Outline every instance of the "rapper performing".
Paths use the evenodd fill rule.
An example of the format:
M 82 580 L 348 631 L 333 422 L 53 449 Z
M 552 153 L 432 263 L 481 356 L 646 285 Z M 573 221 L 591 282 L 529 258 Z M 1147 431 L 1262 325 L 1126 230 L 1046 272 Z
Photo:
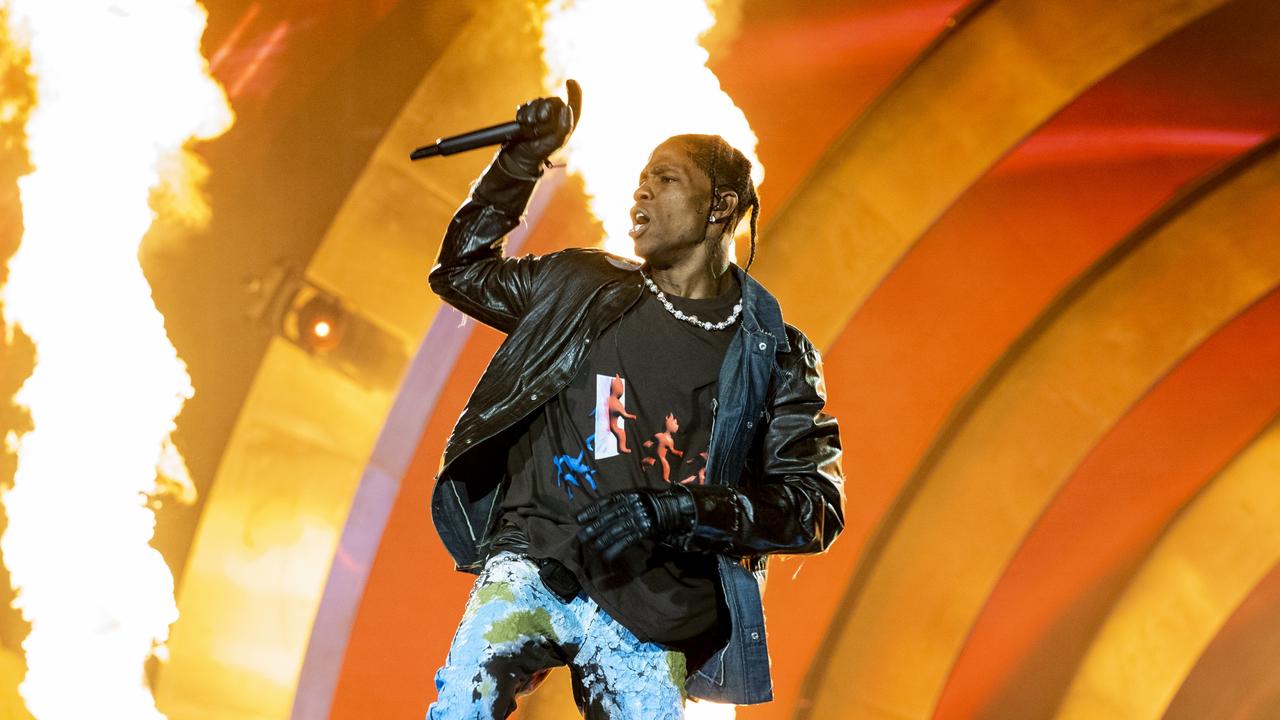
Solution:
M 835 420 L 823 413 L 824 387 L 819 354 L 799 330 L 784 324 L 777 299 L 729 258 L 735 227 L 748 216 L 753 256 L 759 205 L 747 158 L 716 135 L 677 135 L 655 148 L 639 177 L 630 218 L 639 264 L 593 249 L 570 249 L 539 257 L 503 258 L 503 237 L 516 226 L 550 155 L 564 143 L 577 120 L 572 100 L 540 99 L 521 107 L 517 119 L 524 136 L 506 142 L 451 222 L 430 278 L 432 288 L 457 309 L 507 334 L 454 428 L 431 504 L 436 526 L 459 568 L 480 572 L 444 666 L 435 677 L 439 696 L 428 718 L 507 717 L 519 696 L 554 666 L 569 666 L 577 705 L 588 718 L 680 718 L 686 695 L 736 704 L 762 703 L 772 698 L 761 591 L 769 554 L 818 552 L 827 548 L 844 525 L 839 435 Z

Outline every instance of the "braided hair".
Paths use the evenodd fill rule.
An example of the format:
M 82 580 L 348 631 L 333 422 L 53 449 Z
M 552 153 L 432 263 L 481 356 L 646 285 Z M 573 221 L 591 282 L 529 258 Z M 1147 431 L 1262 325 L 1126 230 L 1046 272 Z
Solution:
M 718 191 L 722 189 L 736 192 L 740 202 L 724 225 L 724 231 L 732 235 L 748 209 L 752 210 L 749 221 L 750 235 L 750 253 L 745 270 L 749 270 L 756 254 L 757 232 L 757 221 L 760 211 L 760 201 L 751 175 L 752 163 L 742 152 L 733 147 L 719 135 L 693 134 L 684 134 L 669 138 L 683 143 L 687 149 L 691 160 L 710 178 L 711 194 L 704 227 L 710 224 L 710 218 L 714 210 Z

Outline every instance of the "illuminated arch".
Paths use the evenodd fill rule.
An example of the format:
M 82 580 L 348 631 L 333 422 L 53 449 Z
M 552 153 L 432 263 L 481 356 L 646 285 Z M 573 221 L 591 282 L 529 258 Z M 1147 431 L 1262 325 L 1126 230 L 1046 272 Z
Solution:
M 830 148 L 768 229 L 768 243 L 786 251 L 762 254 L 756 275 L 788 304 L 789 320 L 806 331 L 819 348 L 827 348 L 898 259 L 960 194 L 1030 132 L 1098 80 L 1172 32 L 1223 4 L 1224 0 L 1152 0 L 1122 3 L 1099 0 L 997 0 L 976 5 L 971 15 L 938 41 Z M 842 277 L 842 293 L 832 294 L 821 284 L 812 282 L 813 258 L 822 258 L 826 272 Z
M 832 717 L 842 713 L 928 717 L 975 616 L 1018 542 L 1078 461 L 1134 399 L 1200 340 L 1280 281 L 1280 247 L 1265 237 L 1280 212 L 1280 163 L 1274 143 L 1256 153 L 1201 194 L 1177 203 L 1099 267 L 1094 276 L 1049 312 L 980 389 L 913 478 L 910 491 L 887 520 L 847 598 L 844 620 L 833 628 L 811 711 L 813 717 Z
M 1111 613 L 1077 673 L 1056 717 L 1065 720 L 1121 717 L 1133 720 L 1160 719 L 1208 644 L 1251 591 L 1280 560 L 1280 440 L 1280 424 L 1275 423 L 1247 449 L 1172 522 Z

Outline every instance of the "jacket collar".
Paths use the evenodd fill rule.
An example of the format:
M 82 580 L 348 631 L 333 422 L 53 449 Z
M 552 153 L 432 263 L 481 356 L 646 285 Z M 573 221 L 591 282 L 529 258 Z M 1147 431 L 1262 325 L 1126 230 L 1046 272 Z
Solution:
M 744 327 L 753 332 L 763 332 L 775 337 L 777 352 L 788 352 L 790 347 L 778 300 L 767 289 L 752 276 L 734 263 L 730 263 L 730 269 L 738 280 L 742 290 L 743 318 Z

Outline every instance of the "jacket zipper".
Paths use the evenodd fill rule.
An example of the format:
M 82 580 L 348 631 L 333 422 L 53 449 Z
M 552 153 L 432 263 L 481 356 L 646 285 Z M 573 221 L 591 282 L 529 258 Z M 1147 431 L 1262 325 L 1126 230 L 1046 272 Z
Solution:
M 719 455 L 713 455 L 712 453 L 715 447 L 715 436 L 714 432 L 718 413 L 718 400 L 714 396 L 711 400 L 711 409 L 712 415 L 708 438 L 708 447 L 707 470 L 708 477 L 714 478 L 712 460 Z

